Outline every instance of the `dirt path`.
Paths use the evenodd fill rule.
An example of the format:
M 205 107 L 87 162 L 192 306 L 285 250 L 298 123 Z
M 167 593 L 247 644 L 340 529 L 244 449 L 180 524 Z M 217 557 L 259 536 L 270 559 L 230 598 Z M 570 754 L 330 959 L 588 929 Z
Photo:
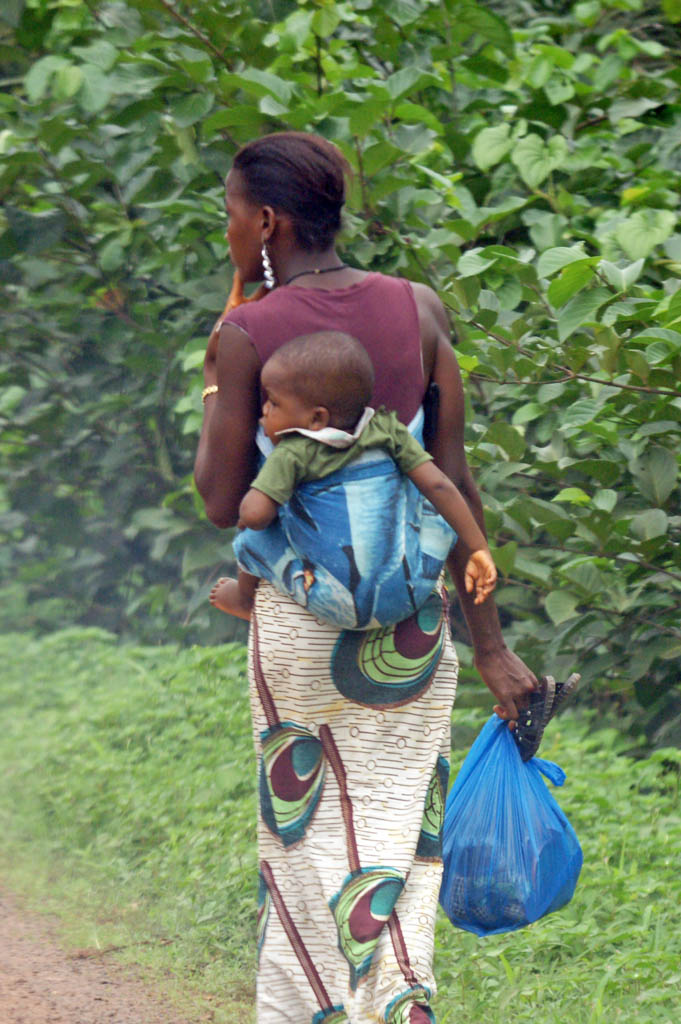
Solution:
M 100 955 L 93 956 L 90 951 L 65 951 L 56 944 L 50 921 L 22 909 L 20 901 L 4 893 L 0 893 L 0 1024 L 202 1024 L 212 1018 L 211 1012 L 190 1018 L 178 1014 L 177 1009 L 164 1004 L 160 994 L 154 993 L 130 972 Z

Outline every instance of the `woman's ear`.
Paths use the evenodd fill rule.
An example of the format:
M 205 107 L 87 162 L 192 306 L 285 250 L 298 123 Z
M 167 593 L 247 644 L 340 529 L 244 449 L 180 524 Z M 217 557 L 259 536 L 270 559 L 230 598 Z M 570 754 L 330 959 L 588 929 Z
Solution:
M 330 415 L 328 408 L 321 406 L 316 406 L 312 411 L 310 424 L 308 429 L 317 430 L 323 429 L 329 425 Z
M 262 224 L 261 239 L 263 243 L 269 241 L 275 229 L 277 221 L 277 216 L 274 210 L 271 206 L 265 206 L 261 208 Z

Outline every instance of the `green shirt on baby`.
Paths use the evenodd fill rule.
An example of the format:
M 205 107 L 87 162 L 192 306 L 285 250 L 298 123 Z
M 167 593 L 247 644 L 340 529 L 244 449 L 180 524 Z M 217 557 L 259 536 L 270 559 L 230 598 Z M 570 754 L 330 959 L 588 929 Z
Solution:
M 356 436 L 330 427 L 320 431 L 308 431 L 304 434 L 294 430 L 282 434 L 251 485 L 279 504 L 285 503 L 299 484 L 325 477 L 347 465 L 365 451 L 374 448 L 384 449 L 394 460 L 402 472 L 406 474 L 432 458 L 399 420 L 394 412 L 389 412 L 383 407 L 375 411 Z M 336 440 L 326 440 L 330 435 Z

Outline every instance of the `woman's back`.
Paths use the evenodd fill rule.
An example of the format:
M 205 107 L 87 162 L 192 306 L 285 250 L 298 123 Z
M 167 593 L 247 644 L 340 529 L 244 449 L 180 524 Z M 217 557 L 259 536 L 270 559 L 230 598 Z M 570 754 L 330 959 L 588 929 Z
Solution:
M 374 368 L 375 382 L 372 404 L 394 410 L 405 425 L 409 423 L 421 404 L 425 387 L 423 373 L 418 313 L 411 285 L 408 281 L 376 273 L 368 273 L 362 280 L 347 287 L 333 290 L 292 286 L 279 287 L 258 302 L 247 303 L 228 313 L 223 322 L 236 325 L 247 333 L 253 344 L 262 366 L 278 347 L 295 337 L 323 330 L 340 330 L 357 338 L 369 354 Z

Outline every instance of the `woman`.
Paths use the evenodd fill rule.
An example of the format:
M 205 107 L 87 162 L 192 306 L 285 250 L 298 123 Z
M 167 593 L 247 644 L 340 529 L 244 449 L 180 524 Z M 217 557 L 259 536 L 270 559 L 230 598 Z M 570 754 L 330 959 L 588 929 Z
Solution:
M 250 685 L 256 749 L 260 762 L 259 848 L 261 871 L 259 920 L 258 1023 L 339 1021 L 419 1024 L 434 1019 L 431 1013 L 433 932 L 440 878 L 440 830 L 448 770 L 450 721 L 457 669 L 440 593 L 434 594 L 416 615 L 395 627 L 362 633 L 333 630 L 263 581 L 258 588 L 250 633 Z M 294 336 L 324 330 L 342 330 L 358 338 L 372 357 L 376 378 L 373 405 L 386 404 L 417 435 L 422 425 L 421 403 L 431 380 L 440 387 L 436 429 L 428 447 L 437 464 L 460 488 L 482 527 L 482 508 L 463 450 L 463 392 L 444 309 L 431 288 L 344 266 L 334 248 L 344 201 L 345 160 L 333 146 L 317 136 L 281 132 L 249 143 L 237 155 L 225 186 L 230 257 L 243 282 L 267 281 L 274 288 L 261 301 L 240 306 L 219 320 L 209 342 L 205 362 L 205 416 L 194 473 L 210 519 L 220 527 L 232 526 L 265 447 L 258 434 L 260 368 L 272 352 Z M 512 722 L 537 685 L 535 677 L 504 644 L 492 601 L 475 606 L 462 585 L 467 551 L 458 543 L 447 561 L 470 627 L 478 671 L 498 701 L 497 711 Z

